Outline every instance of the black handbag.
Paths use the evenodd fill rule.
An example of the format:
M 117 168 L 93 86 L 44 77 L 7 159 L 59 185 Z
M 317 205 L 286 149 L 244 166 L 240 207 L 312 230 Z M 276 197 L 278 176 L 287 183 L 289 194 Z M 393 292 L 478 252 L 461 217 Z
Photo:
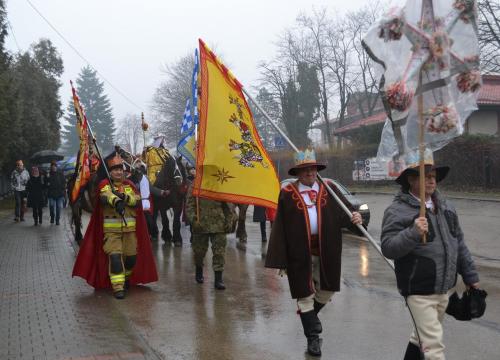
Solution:
M 465 292 L 461 298 L 458 295 L 455 291 L 450 297 L 448 306 L 446 310 L 446 313 L 452 316 L 457 320 L 464 321 L 468 321 L 472 319 L 481 317 L 485 313 L 486 307 L 486 302 L 485 300 L 488 294 L 485 290 L 480 289 L 470 288 Z

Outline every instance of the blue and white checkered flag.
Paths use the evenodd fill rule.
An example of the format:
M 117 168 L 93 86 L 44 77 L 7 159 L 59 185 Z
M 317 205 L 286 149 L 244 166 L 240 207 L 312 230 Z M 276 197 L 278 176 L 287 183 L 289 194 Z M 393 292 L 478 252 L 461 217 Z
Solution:
M 183 116 L 183 120 L 181 128 L 181 135 L 188 131 L 194 124 L 192 119 L 191 114 L 190 99 L 188 99 L 186 103 L 186 106 L 185 111 Z
M 191 116 L 190 105 L 190 99 L 188 99 L 186 104 L 186 108 L 184 113 L 183 122 L 181 129 L 181 139 L 177 146 L 177 150 L 193 167 L 195 163 L 194 156 L 195 158 L 195 145 L 194 140 L 195 126 Z

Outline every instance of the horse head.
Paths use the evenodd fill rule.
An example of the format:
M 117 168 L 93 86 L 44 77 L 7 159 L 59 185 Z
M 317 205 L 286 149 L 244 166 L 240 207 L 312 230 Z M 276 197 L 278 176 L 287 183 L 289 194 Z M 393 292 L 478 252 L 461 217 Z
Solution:
M 175 160 L 175 163 L 176 167 L 174 171 L 174 178 L 177 186 L 180 186 L 181 184 L 185 184 L 187 180 L 187 172 L 185 167 L 183 163 L 182 162 L 182 156 L 178 156 Z

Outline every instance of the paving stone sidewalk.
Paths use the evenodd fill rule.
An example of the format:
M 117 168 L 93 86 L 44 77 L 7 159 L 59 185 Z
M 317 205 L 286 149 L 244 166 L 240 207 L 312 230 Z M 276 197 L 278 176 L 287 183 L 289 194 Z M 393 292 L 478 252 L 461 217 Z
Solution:
M 75 252 L 69 240 L 69 223 L 66 215 L 60 226 L 50 225 L 45 218 L 42 226 L 34 227 L 32 218 L 28 215 L 25 222 L 15 223 L 8 212 L 1 211 L 0 219 L 0 359 L 55 359 L 59 360 L 76 359 L 107 359 L 111 360 L 126 359 L 133 360 L 158 358 L 141 338 L 127 319 L 120 311 L 120 307 L 107 291 L 95 291 L 83 281 L 71 278 L 71 272 L 75 257 Z

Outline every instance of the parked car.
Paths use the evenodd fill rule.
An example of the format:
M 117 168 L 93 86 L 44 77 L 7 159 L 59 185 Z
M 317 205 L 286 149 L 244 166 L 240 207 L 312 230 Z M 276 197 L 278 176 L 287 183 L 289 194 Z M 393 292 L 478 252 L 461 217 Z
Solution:
M 329 178 L 323 178 L 325 181 L 329 181 L 333 183 L 347 200 L 352 206 L 355 210 L 361 214 L 364 226 L 367 227 L 369 223 L 370 219 L 370 211 L 368 205 L 356 196 L 355 197 L 355 193 L 351 193 L 344 185 L 337 181 Z M 290 183 L 297 181 L 296 178 L 290 178 L 281 181 L 281 189 Z

